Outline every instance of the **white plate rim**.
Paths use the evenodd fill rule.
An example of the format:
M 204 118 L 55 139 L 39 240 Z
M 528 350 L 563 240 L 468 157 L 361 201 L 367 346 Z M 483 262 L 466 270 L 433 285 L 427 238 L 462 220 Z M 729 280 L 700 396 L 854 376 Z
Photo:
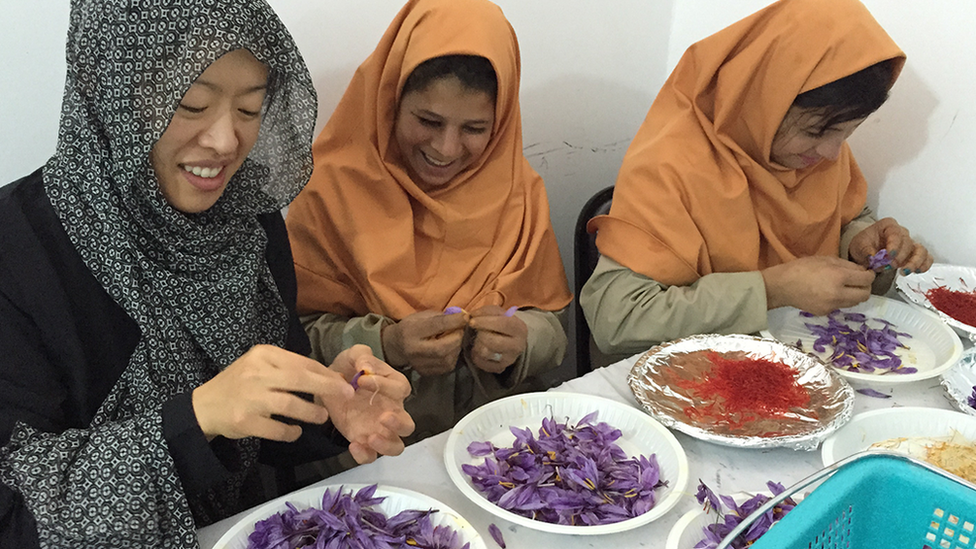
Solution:
M 461 419 L 450 432 L 444 451 L 444 460 L 449 476 L 459 490 L 470 500 L 483 509 L 500 518 L 533 529 L 550 533 L 580 535 L 597 535 L 627 531 L 649 523 L 667 514 L 680 500 L 690 478 L 690 470 L 686 454 L 679 441 L 667 428 L 638 408 L 607 398 L 580 393 L 549 391 L 545 392 L 517 394 L 493 401 L 471 412 Z M 643 515 L 615 523 L 593 526 L 574 526 L 554 524 L 530 519 L 501 508 L 491 502 L 472 486 L 467 475 L 460 469 L 460 463 L 455 462 L 456 449 L 465 427 L 490 410 L 507 406 L 512 402 L 527 400 L 553 401 L 559 399 L 588 401 L 594 405 L 594 409 L 602 407 L 630 415 L 662 438 L 676 454 L 679 476 L 675 479 L 665 478 L 669 482 L 667 495 L 656 502 L 656 506 Z M 539 426 L 532 423 L 531 428 L 535 431 Z M 512 424 L 522 427 L 527 426 L 517 423 Z
M 900 415 L 915 421 L 921 419 L 932 422 L 940 427 L 944 425 L 948 430 L 954 424 L 961 422 L 971 427 L 962 435 L 976 439 L 976 417 L 970 416 L 962 412 L 949 409 L 912 406 L 903 407 L 883 408 L 860 413 L 856 415 L 843 427 L 836 432 L 824 442 L 821 448 L 821 459 L 824 467 L 829 467 L 848 455 L 836 455 L 838 451 L 836 447 L 848 436 L 854 436 L 855 430 L 861 428 L 862 424 L 878 421 L 878 417 L 886 419 L 894 425 Z M 896 435 L 866 442 L 860 448 L 865 449 L 875 442 L 899 436 Z M 949 433 L 938 433 L 925 436 L 945 436 Z M 917 436 L 915 435 L 899 435 L 903 436 Z
M 214 549 L 228 549 L 238 536 L 246 531 L 246 535 L 250 535 L 256 522 L 266 519 L 274 513 L 281 512 L 286 508 L 284 503 L 307 498 L 315 493 L 320 501 L 325 491 L 338 489 L 356 492 L 373 484 L 355 483 L 344 483 L 308 487 L 277 498 L 261 505 L 235 523 L 214 545 Z M 439 515 L 448 516 L 455 522 L 454 528 L 462 537 L 462 541 L 470 543 L 470 549 L 488 549 L 480 534 L 461 514 L 437 499 L 415 491 L 388 485 L 378 484 L 374 496 L 392 496 L 418 501 L 417 509 L 436 508 Z
M 888 307 L 910 311 L 932 321 L 938 321 L 938 325 L 944 328 L 946 333 L 952 342 L 953 349 L 950 357 L 941 364 L 931 369 L 913 374 L 864 374 L 845 370 L 825 363 L 840 375 L 848 379 L 879 385 L 889 385 L 909 383 L 926 380 L 939 376 L 951 368 L 958 360 L 962 353 L 963 345 L 957 334 L 934 313 L 926 309 L 902 301 L 881 296 L 872 295 L 866 303 L 876 303 L 875 307 L 879 307 L 883 304 Z M 765 337 L 771 338 L 792 346 L 794 342 L 788 342 L 778 339 L 768 327 L 760 332 Z M 790 306 L 781 308 L 796 311 L 799 315 L 799 310 Z M 844 311 L 852 308 L 840 309 Z

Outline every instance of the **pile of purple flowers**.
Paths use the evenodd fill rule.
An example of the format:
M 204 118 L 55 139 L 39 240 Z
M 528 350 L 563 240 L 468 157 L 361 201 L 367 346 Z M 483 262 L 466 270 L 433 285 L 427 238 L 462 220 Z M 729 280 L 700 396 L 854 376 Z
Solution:
M 870 320 L 880 323 L 883 327 L 879 329 L 868 327 L 868 317 L 860 313 L 846 313 L 836 310 L 828 314 L 828 324 L 825 326 L 809 323 L 804 324 L 817 338 L 812 345 L 815 352 L 825 353 L 828 346 L 833 349 L 828 359 L 833 365 L 853 372 L 872 373 L 884 373 L 891 372 L 903 374 L 916 373 L 916 368 L 904 366 L 901 359 L 893 352 L 899 348 L 909 349 L 899 339 L 899 337 L 911 338 L 909 334 L 895 331 L 891 323 L 883 319 L 875 318 Z M 811 313 L 801 312 L 801 317 L 814 317 Z
M 714 549 L 737 526 L 748 516 L 772 498 L 758 493 L 738 506 L 732 497 L 723 495 L 718 496 L 699 479 L 699 484 L 696 499 L 703 505 L 706 512 L 715 511 L 717 521 L 703 528 L 704 538 L 693 547 L 696 549 Z M 756 519 L 746 531 L 734 540 L 730 545 L 733 549 L 741 549 L 747 547 L 768 531 L 773 524 L 781 519 L 795 507 L 796 503 L 791 497 L 786 499 Z M 766 485 L 775 496 L 781 494 L 785 489 L 781 484 L 769 481 Z M 723 503 L 728 512 L 723 513 Z
M 574 426 L 544 418 L 537 439 L 530 429 L 509 428 L 516 438 L 511 448 L 497 448 L 489 442 L 472 442 L 467 449 L 472 456 L 485 458 L 483 466 L 462 465 L 463 471 L 471 477 L 474 484 L 491 502 L 516 514 L 544 522 L 567 525 L 598 525 L 618 522 L 644 514 L 656 505 L 655 490 L 668 484 L 661 478 L 656 456 L 630 458 L 614 442 L 622 436 L 620 431 L 603 422 L 593 425 L 597 412 L 586 415 Z
M 287 511 L 275 514 L 255 524 L 255 528 L 248 538 L 248 549 L 293 549 L 305 547 L 320 549 L 469 549 L 469 543 L 461 544 L 459 534 L 449 526 L 432 526 L 430 517 L 437 510 L 405 510 L 389 518 L 382 512 L 371 508 L 383 501 L 385 497 L 374 497 L 376 484 L 360 489 L 354 496 L 351 490 L 344 494 L 341 489 L 333 493 L 328 489 L 323 496 L 321 508 L 311 508 L 300 511 L 289 502 Z

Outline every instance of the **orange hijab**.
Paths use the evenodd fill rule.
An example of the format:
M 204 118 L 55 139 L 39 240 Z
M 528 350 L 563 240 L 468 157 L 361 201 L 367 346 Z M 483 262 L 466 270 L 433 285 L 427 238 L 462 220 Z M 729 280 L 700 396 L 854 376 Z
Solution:
M 904 63 L 903 53 L 859 1 L 853 0 L 782 0 L 689 47 L 657 97 L 627 153 L 619 173 L 610 214 L 592 220 L 587 229 L 598 232 L 597 244 L 601 253 L 637 272 L 668 285 L 687 285 L 710 273 L 754 271 L 810 255 L 838 255 L 841 228 L 861 212 L 866 200 L 866 183 L 846 143 L 836 161 L 824 161 L 803 170 L 787 169 L 769 161 L 774 134 L 797 95 L 839 79 L 881 61 L 895 58 L 895 78 Z
M 359 67 L 333 115 L 313 146 L 315 166 L 310 182 L 289 209 L 287 221 L 292 244 L 299 288 L 298 307 L 300 314 L 326 312 L 350 316 L 378 313 L 398 320 L 418 311 L 458 306 L 470 309 L 489 304 L 559 310 L 572 301 L 551 223 L 544 183 L 522 155 L 521 121 L 518 100 L 520 61 L 516 35 L 500 9 L 486 0 L 410 0 L 399 13 L 370 57 Z M 415 67 L 428 59 L 453 54 L 480 55 L 491 61 L 498 80 L 495 121 L 488 147 L 479 160 L 447 185 L 427 194 L 412 180 L 401 163 L 393 133 L 400 91 Z

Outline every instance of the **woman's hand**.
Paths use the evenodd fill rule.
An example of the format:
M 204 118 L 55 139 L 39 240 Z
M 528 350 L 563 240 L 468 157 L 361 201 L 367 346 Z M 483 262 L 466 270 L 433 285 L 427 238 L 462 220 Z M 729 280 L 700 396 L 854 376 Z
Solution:
M 861 265 L 868 265 L 868 257 L 885 248 L 892 259 L 892 266 L 902 270 L 903 274 L 927 271 L 933 263 L 933 259 L 925 247 L 912 239 L 908 230 L 899 224 L 892 218 L 884 218 L 871 225 L 853 237 L 849 247 L 849 254 L 852 260 Z
M 467 315 L 462 313 L 456 314 L 445 314 L 435 311 L 421 311 L 408 316 L 394 324 L 383 328 L 381 335 L 383 350 L 387 362 L 396 366 L 409 366 L 421 375 L 441 375 L 453 371 L 460 355 L 464 329 L 467 324 Z
M 852 306 L 865 301 L 870 297 L 871 287 L 875 277 L 875 273 L 856 264 L 836 257 L 820 256 L 813 256 L 798 259 L 760 271 L 765 283 L 768 309 L 784 306 L 792 306 L 816 315 L 824 315 L 836 309 Z
M 330 415 L 335 426 L 350 442 L 349 451 L 359 464 L 374 461 L 378 454 L 397 455 L 403 451 L 404 445 L 401 439 L 413 432 L 415 424 L 403 407 L 403 401 L 411 392 L 411 385 L 405 376 L 374 356 L 368 346 L 357 345 L 339 354 L 329 368 L 348 382 L 359 372 L 365 372 L 358 378 L 358 388 L 351 396 L 343 395 L 337 398 L 322 400 Z
M 272 440 L 291 442 L 297 439 L 302 431 L 300 426 L 286 424 L 271 417 L 276 415 L 311 424 L 322 424 L 329 419 L 329 410 L 319 403 L 305 400 L 294 393 L 312 393 L 324 401 L 351 399 L 355 393 L 345 378 L 314 360 L 274 346 L 258 344 L 210 380 L 194 390 L 192 394 L 192 405 L 199 425 L 209 440 L 220 435 L 233 440 L 251 436 Z
M 469 325 L 475 332 L 470 349 L 470 360 L 477 368 L 490 373 L 501 373 L 515 362 L 527 347 L 527 326 L 522 320 L 514 316 L 507 316 L 504 310 L 497 306 L 492 305 L 480 308 L 472 313 Z

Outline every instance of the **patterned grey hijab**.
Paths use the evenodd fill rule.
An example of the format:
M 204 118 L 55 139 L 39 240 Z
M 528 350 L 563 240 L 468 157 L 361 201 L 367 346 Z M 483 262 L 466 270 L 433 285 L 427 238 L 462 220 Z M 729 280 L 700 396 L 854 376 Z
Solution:
M 264 0 L 73 0 L 67 44 L 68 67 L 57 152 L 44 168 L 45 189 L 73 244 L 102 286 L 138 324 L 143 334 L 126 370 L 97 413 L 89 429 L 51 435 L 18 425 L 8 446 L 13 470 L 3 472 L 4 480 L 18 489 L 36 518 L 42 547 L 196 547 L 194 515 L 201 521 L 216 520 L 234 511 L 242 478 L 256 458 L 257 441 L 245 439 L 234 444 L 242 474 L 200 498 L 185 496 L 162 434 L 161 405 L 174 396 L 198 387 L 257 343 L 284 345 L 288 315 L 265 260 L 266 236 L 255 215 L 279 210 L 297 195 L 313 169 L 310 149 L 317 100 L 308 71 L 289 33 Z M 210 64 L 224 54 L 244 47 L 269 68 L 268 96 L 258 142 L 217 203 L 206 212 L 187 216 L 171 207 L 162 196 L 149 161 L 152 147 L 164 132 L 186 90 Z

